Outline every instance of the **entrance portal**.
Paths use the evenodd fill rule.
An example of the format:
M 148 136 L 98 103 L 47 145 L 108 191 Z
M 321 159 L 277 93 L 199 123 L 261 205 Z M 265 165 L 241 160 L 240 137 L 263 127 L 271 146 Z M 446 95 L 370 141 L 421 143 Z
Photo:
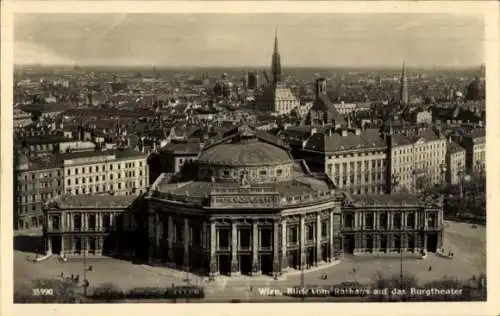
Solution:
M 260 256 L 261 264 L 261 268 L 262 274 L 268 275 L 272 275 L 273 269 L 273 262 L 272 255 L 269 254 L 265 254 Z
M 241 274 L 250 275 L 251 275 L 252 271 L 252 256 L 250 255 L 240 255 L 239 260 Z
M 231 269 L 230 255 L 219 255 L 219 259 L 218 257 L 219 263 L 219 271 L 221 275 L 230 275 Z
M 386 235 L 380 235 L 380 250 L 384 252 L 388 251 L 387 250 L 387 244 L 388 246 L 387 237 Z
M 346 235 L 344 238 L 344 248 L 347 253 L 352 254 L 354 253 L 355 245 L 355 237 L 352 235 Z
M 313 247 L 309 247 L 311 248 L 307 248 L 307 252 L 306 263 L 308 267 L 313 266 L 315 261 L 315 252 Z
M 288 252 L 288 267 L 291 268 L 296 269 L 300 269 L 299 262 L 299 251 L 297 250 L 292 250 Z
M 89 253 L 91 254 L 95 254 L 96 252 L 96 242 L 95 238 L 90 237 L 89 240 Z
M 427 237 L 427 251 L 432 252 L 436 252 L 438 248 L 438 237 L 437 233 L 429 233 Z
M 52 253 L 55 254 L 60 254 L 61 250 L 62 250 L 61 247 L 62 246 L 61 239 L 63 237 L 59 236 L 53 236 L 51 237 L 51 241 Z

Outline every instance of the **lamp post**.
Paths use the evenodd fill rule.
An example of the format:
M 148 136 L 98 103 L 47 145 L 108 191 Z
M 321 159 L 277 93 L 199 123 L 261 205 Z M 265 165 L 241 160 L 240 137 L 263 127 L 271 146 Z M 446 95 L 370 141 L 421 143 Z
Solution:
M 84 297 L 87 297 L 87 290 L 89 286 L 89 282 L 87 279 L 87 272 L 93 271 L 92 270 L 92 266 L 88 266 L 87 268 L 86 255 L 88 247 L 87 238 L 84 238 L 83 241 L 84 241 L 83 258 L 83 284 L 82 284 L 84 292 Z

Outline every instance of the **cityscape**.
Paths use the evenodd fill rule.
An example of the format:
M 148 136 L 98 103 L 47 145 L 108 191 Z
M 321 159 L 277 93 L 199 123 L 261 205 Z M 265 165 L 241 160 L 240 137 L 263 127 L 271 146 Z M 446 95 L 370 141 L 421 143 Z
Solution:
M 239 15 L 101 15 L 18 14 L 14 26 L 14 205 L 13 212 L 14 248 L 14 303 L 339 302 L 486 301 L 486 124 L 484 40 L 483 17 L 414 14 L 378 16 L 362 15 Z

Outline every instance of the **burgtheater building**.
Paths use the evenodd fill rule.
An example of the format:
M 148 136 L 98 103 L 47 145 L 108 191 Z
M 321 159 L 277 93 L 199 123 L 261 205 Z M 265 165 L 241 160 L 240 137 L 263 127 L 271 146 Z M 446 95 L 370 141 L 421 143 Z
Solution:
M 244 125 L 226 133 L 220 141 L 204 148 L 196 162 L 196 172 L 190 175 L 179 175 L 178 179 L 169 178 L 164 174 L 156 180 L 145 197 L 148 201 L 149 259 L 152 263 L 199 271 L 211 276 L 244 274 L 251 275 L 267 274 L 276 275 L 290 269 L 308 268 L 335 260 L 342 252 L 340 199 L 330 178 L 323 174 L 312 174 L 303 161 L 294 161 L 287 146 L 271 136 Z

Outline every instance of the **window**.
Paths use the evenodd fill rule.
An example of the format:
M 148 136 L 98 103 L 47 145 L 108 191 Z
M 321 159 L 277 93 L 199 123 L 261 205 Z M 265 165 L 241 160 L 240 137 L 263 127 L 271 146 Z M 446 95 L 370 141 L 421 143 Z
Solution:
M 68 179 L 67 181 L 67 185 L 71 185 L 71 179 Z
M 306 237 L 308 241 L 311 241 L 315 239 L 314 232 L 315 232 L 314 225 L 315 224 L 310 223 L 308 224 L 306 224 Z
M 288 243 L 293 244 L 299 243 L 298 242 L 298 228 L 295 226 L 291 226 L 293 227 L 288 227 Z
M 106 229 L 109 229 L 110 227 L 110 215 L 106 214 L 104 214 L 102 218 L 103 223 L 103 227 Z
M 282 174 L 282 169 L 277 169 L 276 172 L 277 176 L 281 176 Z M 330 167 L 331 170 L 331 164 L 329 165 Z
M 95 230 L 96 226 L 96 215 L 92 214 L 89 214 L 88 219 L 88 228 L 91 230 Z
M 261 176 L 263 176 L 267 174 L 267 171 L 265 170 L 261 170 L 260 173 Z
M 73 227 L 75 231 L 77 231 L 81 230 L 82 220 L 81 215 L 77 214 L 76 213 L 73 217 Z
M 374 219 L 374 218 L 373 214 L 369 213 L 368 212 L 365 216 L 365 227 L 369 229 L 373 229 Z
M 260 244 L 261 248 L 271 248 L 272 246 L 272 230 L 267 228 L 263 228 L 260 232 Z
M 328 236 L 328 232 L 329 228 L 328 221 L 323 221 L 321 224 L 321 235 L 322 237 L 326 237 Z
M 396 213 L 398 214 L 394 214 L 393 219 L 393 226 L 396 228 L 401 228 L 401 221 L 402 217 L 400 213 Z

